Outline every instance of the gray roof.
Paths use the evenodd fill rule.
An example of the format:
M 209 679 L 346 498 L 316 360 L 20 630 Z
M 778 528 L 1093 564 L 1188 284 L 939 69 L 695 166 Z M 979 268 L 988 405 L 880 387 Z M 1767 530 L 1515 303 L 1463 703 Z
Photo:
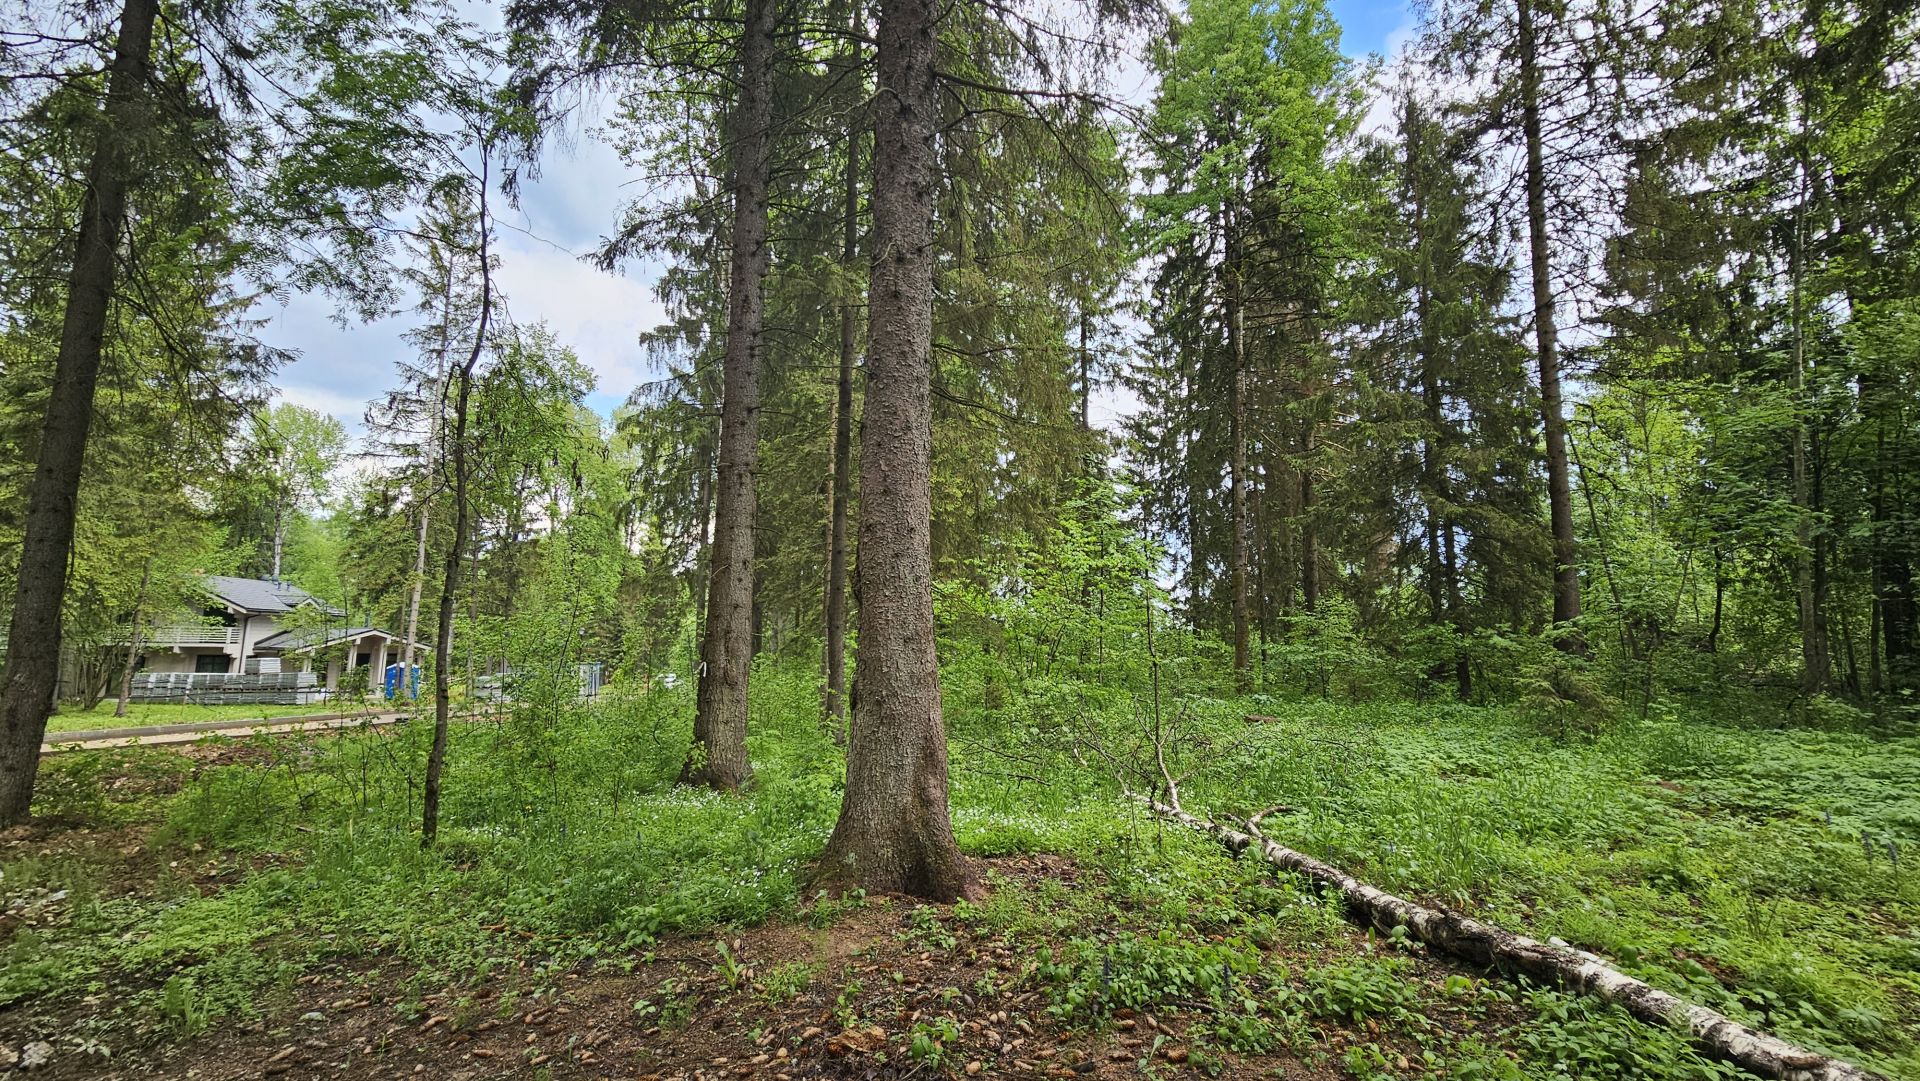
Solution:
M 220 576 L 209 576 L 204 579 L 204 587 L 216 597 L 233 607 L 251 614 L 277 614 L 291 611 L 310 603 L 326 613 L 341 614 L 339 610 L 297 586 L 281 581 Z
M 354 628 L 313 628 L 282 631 L 259 641 L 252 647 L 257 651 L 298 652 L 332 645 L 370 634 L 392 639 L 392 635 L 376 627 L 365 626 Z

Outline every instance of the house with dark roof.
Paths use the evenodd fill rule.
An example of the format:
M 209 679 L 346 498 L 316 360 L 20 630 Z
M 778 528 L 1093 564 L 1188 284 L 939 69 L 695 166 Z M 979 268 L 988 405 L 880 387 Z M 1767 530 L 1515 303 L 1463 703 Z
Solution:
M 260 671 L 310 671 L 317 656 L 327 653 L 326 686 L 333 689 L 356 669 L 367 669 L 376 685 L 389 660 L 398 660 L 403 644 L 401 637 L 352 618 L 347 612 L 288 582 L 211 575 L 202 580 L 205 604 L 199 612 L 180 612 L 171 620 L 143 631 L 143 670 L 158 673 L 180 672 L 230 674 Z

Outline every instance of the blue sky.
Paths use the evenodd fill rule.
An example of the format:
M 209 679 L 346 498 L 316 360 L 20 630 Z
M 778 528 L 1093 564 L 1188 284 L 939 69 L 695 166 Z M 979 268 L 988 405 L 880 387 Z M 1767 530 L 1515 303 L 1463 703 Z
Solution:
M 499 212 L 500 283 L 512 318 L 524 324 L 543 320 L 596 372 L 600 384 L 588 404 L 608 415 L 636 385 L 654 376 L 637 343 L 638 334 L 661 323 L 664 313 L 651 292 L 650 267 L 630 267 L 611 275 L 588 266 L 578 258 L 594 247 L 613 222 L 618 207 L 632 197 L 631 173 L 590 128 L 547 156 L 540 180 L 525 191 L 521 207 Z M 357 435 L 364 405 L 384 392 L 394 379 L 395 361 L 408 353 L 400 335 L 409 325 L 405 316 L 367 325 L 338 326 L 325 300 L 299 295 L 283 307 L 273 304 L 257 313 L 270 319 L 262 334 L 272 343 L 298 352 L 275 380 L 285 398 L 339 417 Z M 1343 46 L 1350 55 L 1390 52 L 1414 21 L 1406 0 L 1331 0 L 1330 8 L 1343 27 Z M 1135 88 L 1115 87 L 1123 95 Z

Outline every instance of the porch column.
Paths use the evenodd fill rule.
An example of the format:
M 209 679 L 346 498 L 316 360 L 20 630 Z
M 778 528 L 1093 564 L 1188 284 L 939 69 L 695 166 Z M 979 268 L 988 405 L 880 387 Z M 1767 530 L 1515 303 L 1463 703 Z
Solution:
M 388 641 L 382 637 L 374 653 L 370 676 L 370 690 L 376 698 L 384 697 L 384 684 L 388 662 Z

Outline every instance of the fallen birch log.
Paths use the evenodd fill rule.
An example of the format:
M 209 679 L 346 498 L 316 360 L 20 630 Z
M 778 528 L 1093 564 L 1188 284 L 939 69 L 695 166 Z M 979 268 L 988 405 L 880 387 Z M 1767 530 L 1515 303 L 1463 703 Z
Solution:
M 1141 799 L 1155 813 L 1212 836 L 1236 854 L 1255 847 L 1269 864 L 1304 876 L 1341 895 L 1352 917 L 1385 933 L 1402 926 L 1409 935 L 1452 957 L 1573 992 L 1586 993 L 1616 1004 L 1643 1022 L 1684 1030 L 1705 1053 L 1766 1078 L 1782 1081 L 1885 1081 L 1871 1071 L 1805 1049 L 1747 1027 L 1711 1009 L 1687 1002 L 1623 973 L 1593 955 L 1527 938 L 1456 913 L 1429 909 L 1366 884 L 1328 864 L 1285 847 L 1260 834 L 1256 815 L 1249 834 L 1199 818 L 1178 807 L 1177 796 L 1171 804 L 1148 798 Z

